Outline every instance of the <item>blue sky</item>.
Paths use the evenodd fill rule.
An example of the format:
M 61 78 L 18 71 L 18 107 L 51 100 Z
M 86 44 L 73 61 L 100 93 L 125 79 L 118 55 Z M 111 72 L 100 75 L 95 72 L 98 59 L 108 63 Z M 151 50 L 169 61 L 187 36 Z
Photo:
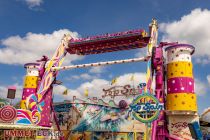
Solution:
M 23 81 L 23 77 L 25 73 L 23 66 L 24 63 L 34 61 L 46 53 L 50 58 L 58 45 L 61 38 L 64 33 L 68 32 L 77 36 L 85 37 L 91 35 L 116 32 L 132 29 L 142 28 L 148 31 L 148 26 L 152 18 L 156 18 L 160 24 L 159 41 L 164 40 L 186 42 L 196 46 L 196 52 L 193 57 L 194 67 L 194 74 L 196 82 L 198 98 L 199 112 L 210 106 L 209 102 L 210 96 L 209 94 L 210 90 L 210 72 L 209 68 L 210 64 L 210 31 L 207 27 L 210 22 L 210 4 L 206 1 L 193 1 L 188 0 L 184 1 L 180 0 L 175 1 L 161 0 L 94 0 L 86 1 L 76 0 L 78 1 L 64 0 L 1 0 L 0 3 L 0 74 L 0 96 L 5 97 L 6 93 L 6 87 L 10 85 L 16 85 L 20 91 Z M 92 69 L 81 69 L 61 72 L 58 78 L 64 82 L 63 87 L 59 87 L 55 92 L 56 101 L 60 101 L 67 98 L 58 93 L 65 88 L 70 88 L 69 96 L 79 94 L 76 90 L 80 90 L 80 94 L 85 86 L 94 88 L 91 95 L 96 96 L 100 95 L 100 91 L 92 86 L 96 83 L 100 83 L 100 87 L 105 84 L 108 84 L 112 78 L 121 76 L 122 80 L 126 81 L 130 73 L 136 73 L 137 77 L 142 78 L 146 68 L 146 63 L 137 63 L 133 64 L 118 65 Z M 110 60 L 132 58 L 143 54 L 141 50 L 133 50 L 131 51 L 120 52 L 98 55 L 86 56 L 82 58 L 77 56 L 71 56 L 67 59 L 66 63 L 76 64 Z M 20 98 L 21 91 L 18 93 Z

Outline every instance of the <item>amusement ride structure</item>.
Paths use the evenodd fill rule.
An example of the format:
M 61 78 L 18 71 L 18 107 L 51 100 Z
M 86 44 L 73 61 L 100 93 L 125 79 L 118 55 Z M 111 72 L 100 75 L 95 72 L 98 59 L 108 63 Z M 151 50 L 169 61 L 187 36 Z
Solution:
M 147 34 L 145 30 L 132 30 L 124 32 L 120 32 L 112 34 L 108 34 L 79 39 L 74 39 L 67 35 L 64 36 L 59 46 L 50 60 L 45 56 L 36 63 L 29 63 L 24 65 L 27 71 L 25 78 L 21 103 L 21 109 L 14 110 L 12 107 L 4 106 L 1 110 L 12 110 L 11 114 L 17 114 L 10 120 L 0 122 L 13 122 L 17 126 L 22 126 L 26 125 L 31 126 L 36 126 L 40 129 L 48 129 L 52 127 L 52 118 L 54 118 L 56 123 L 57 119 L 52 104 L 52 98 L 53 84 L 56 84 L 56 78 L 59 72 L 62 70 L 100 66 L 134 62 L 146 62 L 148 63 L 146 84 L 143 87 L 143 92 L 139 92 L 139 95 L 146 93 L 147 95 L 151 94 L 156 102 L 155 103 L 164 106 L 160 109 L 155 109 L 145 112 L 151 116 L 156 115 L 150 123 L 151 125 L 151 134 L 147 136 L 147 139 L 155 140 L 176 139 L 191 140 L 193 137 L 190 132 L 188 124 L 199 120 L 197 112 L 196 94 L 194 94 L 194 84 L 191 57 L 194 51 L 193 45 L 162 42 L 157 44 L 158 30 L 157 20 L 153 20 L 149 27 L 149 34 Z M 147 47 L 147 53 L 144 57 L 131 59 L 110 61 L 66 66 L 61 66 L 67 54 L 88 55 L 98 54 L 126 50 L 141 48 L 144 48 Z M 155 88 L 153 91 L 151 88 L 153 77 L 155 78 Z M 136 106 L 141 107 L 138 103 L 139 101 L 135 98 L 136 103 L 133 109 L 135 110 Z M 136 113 L 138 118 L 142 116 L 138 114 L 141 109 L 137 109 Z M 163 55 L 164 46 L 165 48 L 166 56 Z M 146 99 L 151 97 L 145 97 L 146 101 L 152 101 Z M 149 122 L 143 121 L 146 125 Z M 59 131 L 60 129 L 58 123 L 57 124 Z M 10 116 L 4 116 L 5 119 Z M 133 107 L 131 104 L 128 108 Z M 151 102 L 151 108 L 153 102 Z

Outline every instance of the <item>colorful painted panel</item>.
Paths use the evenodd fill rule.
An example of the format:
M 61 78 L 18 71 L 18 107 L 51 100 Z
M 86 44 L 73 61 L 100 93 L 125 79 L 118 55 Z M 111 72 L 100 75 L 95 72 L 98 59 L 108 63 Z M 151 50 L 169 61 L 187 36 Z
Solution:
M 132 114 L 129 110 L 129 108 L 124 109 L 111 107 L 109 106 L 104 106 L 95 104 L 77 103 L 73 105 L 81 115 L 81 117 L 77 124 L 70 128 L 74 131 L 80 132 L 87 131 L 98 131 L 109 132 L 107 131 L 116 132 L 135 132 L 133 131 L 140 132 L 144 132 L 145 127 L 144 124 L 136 120 L 135 119 L 132 115 Z
M 196 95 L 191 93 L 192 94 L 182 93 L 175 93 L 173 94 L 168 94 L 167 97 L 166 107 L 167 109 L 172 111 L 179 110 L 185 111 L 189 110 L 193 111 L 197 111 Z
M 60 104 L 54 105 L 54 108 L 55 112 L 69 112 L 71 107 L 72 107 L 72 104 L 70 103 L 64 103 Z
M 52 89 L 50 88 L 46 93 L 44 97 L 42 102 L 41 102 L 36 106 L 41 106 L 40 109 L 41 119 L 39 123 L 37 124 L 41 126 L 50 127 L 52 125 L 51 112 L 52 112 L 51 108 L 52 100 Z
M 167 77 L 168 79 L 178 77 L 188 77 L 193 78 L 193 74 L 192 69 L 193 71 L 192 67 L 192 63 L 190 62 L 175 62 L 167 64 Z
M 83 132 L 85 133 L 78 132 L 75 132 L 71 133 L 69 138 L 71 139 L 69 140 L 82 140 L 80 139 L 87 140 L 143 140 L 143 133 L 129 132 L 130 133 L 121 132 L 117 133 L 119 132 Z
M 24 88 L 37 88 L 38 77 L 34 76 L 27 76 L 25 77 Z
M 192 122 L 200 120 L 198 116 L 188 116 L 184 117 L 181 115 L 177 115 L 175 116 L 169 116 L 169 120 L 168 129 L 170 134 L 174 136 L 179 137 L 179 139 L 184 140 L 191 140 L 193 139 L 190 132 L 188 125 L 188 123 L 192 123 Z
M 14 121 L 17 115 L 17 111 L 14 107 L 9 105 L 6 105 L 1 108 L 0 109 L 0 123 L 10 123 Z
M 167 90 L 168 94 L 175 93 L 194 93 L 194 79 L 192 78 L 184 77 L 181 77 L 177 78 L 171 78 L 167 80 Z

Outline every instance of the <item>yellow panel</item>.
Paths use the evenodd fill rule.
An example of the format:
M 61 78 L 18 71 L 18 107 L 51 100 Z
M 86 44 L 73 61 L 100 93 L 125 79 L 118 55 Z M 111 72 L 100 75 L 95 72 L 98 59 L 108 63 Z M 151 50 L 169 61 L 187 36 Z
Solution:
M 168 94 L 167 96 L 166 109 L 172 111 L 176 111 L 174 110 L 180 111 L 178 110 L 183 111 L 197 111 L 197 108 L 196 95 L 192 93 L 188 94 L 186 93 L 178 93 L 174 94 Z
M 167 64 L 167 76 L 168 80 L 169 78 L 180 77 L 188 77 L 193 78 L 193 66 L 191 62 L 184 62 L 178 61 L 180 62 L 174 62 Z
M 22 109 L 26 109 L 26 100 L 21 100 L 20 105 L 21 110 Z
M 34 76 L 26 76 L 25 79 L 24 84 L 24 88 L 37 88 L 38 77 Z

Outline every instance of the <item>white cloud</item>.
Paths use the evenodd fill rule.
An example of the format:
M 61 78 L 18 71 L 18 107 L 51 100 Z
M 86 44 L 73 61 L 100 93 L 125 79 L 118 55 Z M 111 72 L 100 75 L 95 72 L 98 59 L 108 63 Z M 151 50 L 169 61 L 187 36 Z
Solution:
M 89 80 L 94 78 L 94 76 L 92 76 L 86 73 L 80 75 L 82 79 L 84 79 Z
M 134 84 L 134 86 L 138 86 L 140 84 L 138 83 L 146 82 L 146 77 L 145 73 L 127 73 L 129 74 L 125 74 L 123 75 L 118 77 L 117 79 L 117 83 L 115 84 L 119 85 L 132 84 L 130 85 Z M 134 83 L 131 79 L 131 77 L 134 76 Z
M 210 75 L 207 75 L 207 80 L 210 86 Z
M 101 97 L 102 93 L 102 89 L 108 85 L 109 83 L 109 81 L 102 79 L 95 79 L 90 82 L 87 82 L 83 83 L 78 87 L 74 89 L 68 89 L 68 93 L 67 95 L 63 95 L 63 92 L 68 88 L 62 85 L 54 86 L 53 90 L 53 94 L 54 93 L 56 97 L 60 97 L 60 100 L 59 98 L 55 98 L 55 102 L 61 101 L 65 99 L 66 100 L 72 100 L 74 95 L 75 96 L 78 98 L 82 99 L 86 96 L 84 96 L 84 92 L 87 88 L 88 89 L 89 97 Z
M 98 79 L 96 78 L 89 82 L 82 83 L 81 85 L 74 89 L 69 89 L 68 95 L 63 95 L 62 98 L 69 99 L 71 100 L 73 96 L 77 96 L 77 98 L 84 98 L 84 93 L 85 89 L 88 89 L 89 97 L 96 97 L 101 98 L 103 94 L 103 88 L 107 89 L 111 87 L 110 83 L 112 82 L 104 79 Z M 129 73 L 118 77 L 117 80 L 118 78 L 116 85 L 120 85 L 124 86 L 124 85 L 128 84 L 136 86 L 140 83 L 143 82 L 145 82 L 146 78 L 146 77 L 145 73 L 134 73 L 134 82 L 133 83 L 130 79 L 133 74 L 133 73 Z M 54 91 L 55 95 L 56 94 L 62 94 L 66 87 L 62 86 L 61 87 L 57 86 L 55 86 Z M 127 100 L 127 97 L 118 97 L 117 96 L 116 101 L 120 101 L 118 100 L 123 99 Z M 109 98 L 105 98 L 105 100 L 111 99 Z M 60 96 L 62 95 L 58 95 Z M 56 89 L 57 88 L 59 89 Z
M 111 87 L 111 81 L 110 81 L 103 79 L 95 79 L 90 82 L 87 82 L 80 85 L 76 90 L 82 95 L 84 94 L 84 91 L 87 87 L 88 89 L 90 98 L 91 97 L 97 97 L 101 98 L 101 97 L 103 93 L 102 89 L 105 88 L 107 88 L 106 89 Z M 114 84 L 117 86 L 123 86 L 127 84 L 134 85 L 135 87 L 141 82 L 145 82 L 146 78 L 145 74 L 143 73 L 129 73 L 118 77 L 117 80 L 118 81 Z M 134 76 L 134 82 L 130 80 L 132 76 L 133 74 Z
M 35 8 L 33 7 L 38 7 L 45 1 L 43 0 L 23 0 L 28 6 L 30 9 Z
M 197 8 L 197 9 L 192 10 L 189 14 L 182 16 L 180 20 L 175 21 L 167 23 L 161 23 L 160 26 L 160 30 L 164 33 L 162 39 L 162 41 L 168 41 L 175 42 L 177 41 L 181 43 L 188 43 L 194 45 L 196 48 L 195 54 L 196 62 L 198 63 L 207 64 L 205 63 L 210 63 L 210 30 L 209 26 L 210 20 L 210 10 Z
M 67 88 L 65 86 L 61 85 L 55 85 L 57 86 L 53 86 L 53 93 L 56 94 L 62 94 Z
M 54 53 L 60 42 L 64 34 L 69 34 L 73 37 L 75 38 L 79 37 L 78 33 L 76 32 L 71 32 L 70 30 L 66 29 L 62 29 L 60 30 L 54 31 L 54 32 L 50 34 L 32 33 L 31 32 L 27 33 L 24 37 L 20 37 L 19 35 L 9 37 L 1 40 L 1 45 L 5 46 L 4 47 L 0 49 L 0 63 L 9 64 L 24 64 L 30 62 L 34 62 L 42 57 L 42 55 L 47 55 L 50 59 Z M 69 63 L 75 60 L 79 60 L 83 58 L 83 57 L 75 55 L 68 55 L 67 53 L 66 62 L 67 63 Z
M 97 66 L 99 67 L 93 67 L 88 71 L 91 73 L 99 74 L 105 71 L 105 67 L 101 66 Z
M 198 95 L 202 95 L 206 94 L 207 90 L 207 85 L 198 79 L 195 78 L 195 93 Z
M 68 77 L 65 79 L 69 81 L 74 80 L 89 80 L 98 78 L 98 76 L 97 75 L 93 75 L 86 73 L 78 75 L 76 75 L 70 76 L 72 77 Z
M 54 86 L 53 89 L 54 98 L 54 102 L 62 102 L 64 100 L 72 100 L 73 96 L 78 96 L 76 97 L 81 98 L 81 96 L 79 92 L 75 90 L 68 89 L 68 88 L 62 85 L 56 85 L 58 86 Z M 68 90 L 67 95 L 63 95 L 63 93 L 67 88 Z
M 104 88 L 108 86 L 109 85 L 109 81 L 102 79 L 95 79 L 90 82 L 86 82 L 80 85 L 77 89 L 78 92 L 83 96 L 84 96 L 84 93 L 85 89 L 88 89 L 88 93 L 90 97 L 101 97 L 103 91 L 101 90 Z
M 0 86 L 0 97 L 3 98 L 7 98 L 7 87 L 3 86 Z

